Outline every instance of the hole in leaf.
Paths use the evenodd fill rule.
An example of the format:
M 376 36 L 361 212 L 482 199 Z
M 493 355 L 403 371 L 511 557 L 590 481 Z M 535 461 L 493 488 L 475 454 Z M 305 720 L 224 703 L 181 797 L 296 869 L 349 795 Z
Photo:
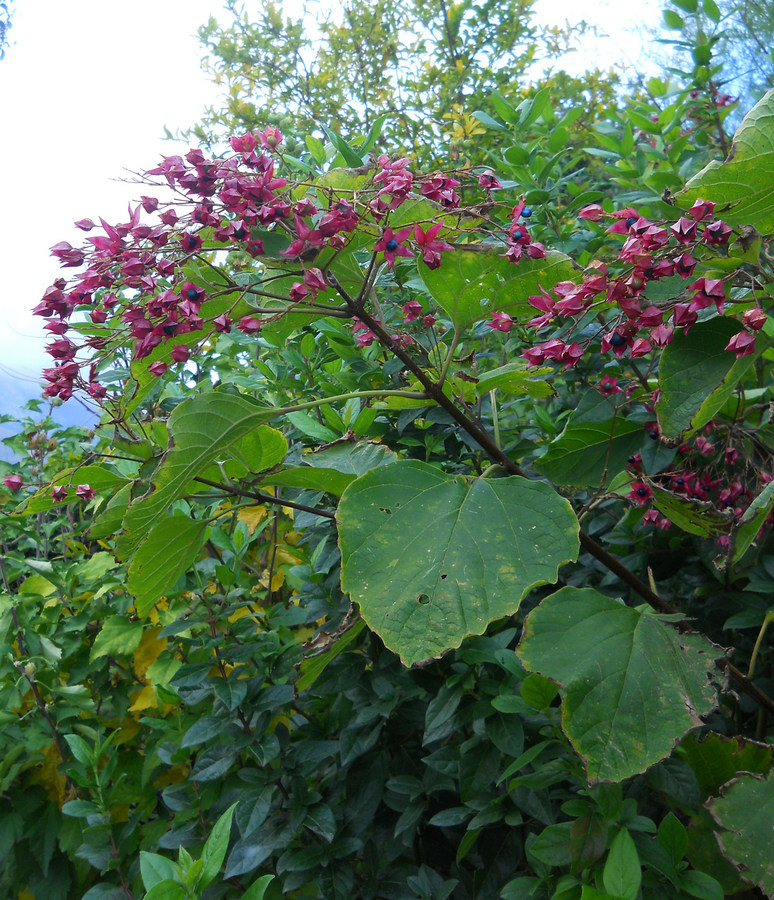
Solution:
M 447 573 L 442 573 L 440 576 L 441 580 L 445 580 L 448 576 Z
M 384 513 L 389 515 L 390 514 L 392 513 L 391 509 L 387 508 L 384 508 L 380 507 L 379 510 Z
M 425 604 L 429 603 L 430 599 L 428 595 L 426 594 L 420 594 L 417 599 L 417 602 L 421 604 Z

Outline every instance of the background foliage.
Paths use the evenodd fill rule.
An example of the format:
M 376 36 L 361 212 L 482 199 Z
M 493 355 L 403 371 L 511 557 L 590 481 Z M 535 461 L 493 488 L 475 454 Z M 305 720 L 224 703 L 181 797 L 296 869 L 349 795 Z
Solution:
M 58 363 L 47 374 L 48 398 L 66 396 L 70 338 L 87 342 L 96 364 L 80 386 L 106 405 L 97 433 L 57 428 L 36 403 L 8 443 L 19 463 L 3 465 L 2 579 L 0 893 L 19 898 L 337 897 L 422 898 L 711 898 L 774 895 L 770 848 L 772 798 L 771 537 L 771 186 L 772 94 L 745 119 L 731 159 L 721 42 L 705 39 L 717 8 L 681 0 L 668 10 L 690 53 L 680 68 L 623 97 L 608 83 L 564 80 L 514 90 L 543 39 L 502 4 L 343 10 L 351 25 L 322 23 L 319 47 L 269 5 L 258 20 L 203 32 L 234 102 L 205 121 L 202 133 L 289 124 L 273 170 L 293 185 L 274 184 L 264 202 L 315 203 L 315 229 L 348 198 L 360 211 L 391 180 L 385 202 L 400 198 L 383 221 L 361 211 L 343 247 L 307 245 L 282 255 L 304 232 L 299 223 L 246 225 L 206 200 L 217 170 L 203 154 L 167 163 L 146 179 L 176 186 L 175 216 L 156 231 L 139 223 L 103 227 L 72 296 L 55 284 L 41 301 Z M 459 216 L 431 194 L 452 188 L 431 171 L 406 191 L 401 159 L 367 160 L 387 148 L 465 172 Z M 594 308 L 573 306 L 572 292 L 602 273 L 613 294 L 593 290 Z M 169 287 L 184 315 L 145 311 Z M 380 61 L 363 37 L 378 26 L 386 36 Z M 65 266 L 81 265 L 78 249 L 57 245 Z M 426 250 L 432 221 L 443 249 Z M 146 345 L 145 320 L 165 334 Z M 656 241 L 645 263 L 639 241 Z M 687 211 L 713 201 L 716 214 Z

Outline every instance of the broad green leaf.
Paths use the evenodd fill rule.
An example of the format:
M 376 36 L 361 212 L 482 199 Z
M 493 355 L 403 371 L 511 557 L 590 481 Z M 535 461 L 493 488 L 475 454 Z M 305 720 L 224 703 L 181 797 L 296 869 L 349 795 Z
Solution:
M 262 479 L 261 484 L 323 491 L 340 497 L 346 487 L 354 480 L 356 476 L 339 472 L 333 469 L 326 469 L 309 466 L 296 466 L 282 470 Z
M 729 510 L 720 510 L 712 503 L 691 498 L 667 490 L 650 480 L 645 479 L 652 492 L 652 500 L 655 507 L 676 526 L 685 532 L 703 537 L 715 537 L 728 534 L 736 521 L 733 512 Z
M 606 891 L 611 895 L 628 900 L 636 900 L 640 888 L 642 875 L 638 853 L 633 840 L 626 829 L 622 828 L 613 840 L 603 871 L 603 881 Z
M 140 869 L 143 882 L 146 891 L 153 887 L 160 882 L 166 880 L 173 880 L 175 872 L 175 865 L 173 861 L 158 854 L 141 850 L 140 853 Z
M 196 396 L 176 406 L 169 420 L 170 446 L 154 474 L 150 491 L 131 505 L 124 518 L 126 537 L 119 545 L 120 555 L 124 558 L 140 543 L 145 540 L 152 526 L 165 516 L 170 504 L 183 495 L 190 482 L 221 456 L 226 456 L 231 446 L 249 432 L 255 431 L 261 442 L 263 467 L 270 468 L 281 460 L 287 451 L 286 441 L 281 433 L 262 424 L 274 416 L 277 411 L 258 406 L 244 397 L 227 393 L 213 392 Z
M 123 655 L 130 655 L 138 646 L 142 637 L 142 623 L 138 621 L 131 621 L 127 616 L 117 615 L 104 620 L 100 630 L 93 643 L 90 654 L 90 662 L 102 656 Z
M 549 367 L 537 368 L 528 368 L 526 360 L 517 360 L 487 372 L 479 376 L 475 388 L 475 392 L 478 396 L 482 396 L 492 390 L 499 389 L 508 394 L 527 394 L 533 397 L 545 397 L 553 395 L 553 389 L 550 383 L 544 376 L 553 374 L 553 370 Z
M 774 231 L 774 205 L 770 199 L 774 190 L 774 90 L 770 90 L 745 117 L 734 136 L 729 154 L 725 161 L 712 161 L 700 172 L 688 181 L 685 189 L 676 196 L 680 207 L 689 206 L 698 199 L 708 200 L 723 206 L 722 219 L 735 225 L 752 225 L 766 236 Z
M 397 455 L 386 446 L 366 441 L 354 444 L 347 440 L 340 440 L 325 448 L 307 455 L 302 459 L 307 465 L 287 468 L 262 480 L 263 484 L 285 486 L 320 490 L 339 496 L 352 481 L 374 468 L 397 460 Z
M 708 807 L 723 829 L 717 836 L 727 858 L 743 868 L 742 877 L 759 886 L 768 897 L 774 895 L 774 854 L 772 850 L 774 835 L 774 778 L 770 775 L 765 779 L 749 774 L 743 774 L 728 786 L 721 797 L 711 800 Z
M 684 432 L 696 430 L 709 422 L 733 392 L 739 382 L 755 363 L 756 353 L 736 359 L 734 352 L 724 349 L 731 338 L 741 330 L 741 325 L 732 319 L 717 317 L 694 325 L 687 335 L 683 332 L 677 333 L 672 343 L 662 351 L 659 369 L 659 398 L 656 407 L 660 431 L 666 438 L 679 438 Z
M 755 743 L 739 738 L 730 738 L 711 733 L 701 740 L 694 735 L 689 735 L 676 750 L 676 754 L 690 765 L 703 791 L 710 795 L 717 795 L 722 785 L 732 780 L 739 771 L 762 774 L 768 773 L 774 765 L 774 746 Z
M 562 709 L 562 728 L 585 763 L 589 781 L 618 781 L 641 772 L 669 754 L 676 743 L 687 731 L 701 724 L 701 717 L 715 707 L 715 690 L 708 678 L 721 651 L 700 635 L 681 634 L 659 616 L 628 607 L 591 589 L 564 588 L 545 599 L 527 618 L 518 654 L 526 667 L 556 681 L 565 688 Z
M 578 557 L 578 524 L 569 504 L 547 485 L 521 478 L 487 479 L 447 475 L 432 466 L 411 460 L 380 467 L 355 481 L 345 491 L 337 512 L 342 560 L 342 586 L 360 606 L 364 620 L 409 665 L 440 654 L 459 645 L 467 635 L 483 633 L 489 621 L 516 612 L 522 597 L 534 586 L 555 581 L 559 566 Z
M 471 245 L 470 248 L 460 246 L 444 254 L 443 263 L 439 268 L 432 270 L 419 261 L 418 268 L 422 280 L 433 298 L 451 318 L 456 328 L 463 329 L 477 321 L 491 317 L 494 312 L 505 312 L 517 319 L 532 318 L 535 309 L 528 302 L 528 296 L 539 294 L 541 286 L 548 291 L 561 280 L 573 280 L 576 274 L 570 258 L 556 251 L 548 251 L 545 259 L 539 260 L 523 257 L 517 265 L 504 258 L 504 247 L 494 244 L 491 248 L 481 245 Z
M 217 820 L 205 843 L 201 857 L 203 864 L 198 883 L 201 888 L 207 887 L 215 878 L 220 870 L 228 848 L 232 819 L 238 803 L 233 803 Z
M 643 441 L 643 426 L 620 417 L 604 422 L 579 424 L 570 422 L 559 437 L 550 444 L 547 453 L 536 462 L 535 468 L 556 483 L 565 485 L 602 487 L 626 467 L 628 458 L 639 450 Z
M 128 572 L 127 588 L 134 597 L 138 614 L 142 617 L 146 616 L 160 597 L 173 589 L 176 582 L 193 564 L 200 554 L 209 522 L 205 520 L 195 520 L 176 515 L 161 520 L 151 528 L 146 539 L 132 557 Z

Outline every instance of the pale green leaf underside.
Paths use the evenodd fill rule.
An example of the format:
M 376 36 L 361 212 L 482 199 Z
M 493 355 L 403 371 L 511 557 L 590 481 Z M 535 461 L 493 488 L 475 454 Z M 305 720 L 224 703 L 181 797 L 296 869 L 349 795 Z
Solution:
M 153 477 L 151 490 L 129 507 L 123 522 L 127 537 L 120 548 L 125 555 L 146 539 L 148 533 L 155 523 L 165 516 L 171 503 L 182 496 L 189 484 L 211 464 L 229 455 L 229 449 L 249 432 L 255 432 L 252 448 L 252 469 L 269 468 L 281 461 L 288 449 L 282 433 L 261 424 L 276 415 L 276 410 L 260 407 L 238 395 L 214 392 L 196 396 L 178 405 L 169 420 L 170 445 Z
M 523 596 L 534 586 L 555 581 L 559 566 L 578 557 L 578 522 L 569 504 L 547 485 L 517 477 L 492 479 L 453 477 L 421 462 L 405 461 L 378 468 L 352 483 L 345 491 L 337 512 L 342 560 L 342 586 L 359 605 L 365 622 L 409 665 L 439 655 L 459 645 L 466 636 L 483 633 L 489 621 L 515 612 Z
M 191 567 L 199 555 L 207 524 L 207 520 L 193 520 L 181 515 L 163 518 L 152 527 L 146 539 L 132 558 L 128 572 L 127 590 L 135 597 L 135 605 L 140 616 L 145 616 L 160 597 L 170 591 L 182 574 Z
M 585 764 L 590 781 L 619 781 L 641 772 L 668 755 L 679 738 L 701 723 L 700 717 L 715 707 L 715 690 L 709 679 L 720 651 L 700 635 L 682 634 L 655 615 L 628 607 L 591 589 L 567 587 L 549 596 L 528 616 L 518 653 L 525 666 L 565 686 L 562 716 L 563 729 Z
M 774 187 L 774 90 L 770 90 L 746 116 L 734 136 L 730 153 L 725 161 L 713 161 L 687 183 L 685 190 L 678 195 L 680 206 L 689 206 L 698 198 L 731 208 L 722 212 L 722 219 L 737 225 L 750 224 L 766 235 L 774 232 L 774 206 L 770 200 Z

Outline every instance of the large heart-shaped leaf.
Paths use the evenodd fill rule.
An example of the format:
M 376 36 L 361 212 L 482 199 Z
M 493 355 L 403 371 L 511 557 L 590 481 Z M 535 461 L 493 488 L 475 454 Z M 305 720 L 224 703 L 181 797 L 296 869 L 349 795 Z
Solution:
M 460 644 L 466 636 L 483 633 L 489 621 L 516 612 L 521 599 L 533 586 L 554 582 L 560 565 L 577 558 L 579 524 L 569 504 L 548 485 L 518 477 L 492 479 L 451 476 L 419 461 L 401 461 L 375 470 L 357 479 L 345 491 L 337 512 L 342 560 L 342 586 L 360 606 L 364 620 L 408 665 L 439 655 Z
M 517 265 L 504 258 L 502 247 L 485 248 L 480 245 L 472 245 L 445 252 L 441 266 L 433 271 L 420 262 L 419 267 L 420 276 L 431 295 L 443 310 L 449 314 L 456 328 L 462 329 L 497 312 L 507 312 L 515 318 L 531 318 L 535 311 L 528 301 L 529 295 L 539 295 L 541 286 L 548 291 L 560 281 L 573 279 L 576 273 L 570 258 L 556 251 L 549 251 L 544 259 L 531 259 L 524 256 Z
M 528 615 L 518 653 L 525 667 L 538 672 L 564 686 L 562 728 L 585 763 L 590 781 L 619 781 L 641 772 L 667 755 L 688 730 L 701 724 L 701 717 L 715 707 L 715 689 L 710 680 L 715 658 L 722 652 L 700 635 L 678 633 L 663 617 L 628 607 L 591 589 L 567 587 L 551 595 Z
M 255 471 L 276 465 L 287 453 L 287 443 L 281 433 L 262 424 L 276 415 L 276 410 L 259 406 L 240 395 L 214 392 L 195 396 L 176 407 L 169 420 L 170 446 L 154 474 L 150 490 L 130 506 L 122 522 L 126 533 L 118 548 L 121 556 L 125 557 L 144 541 L 154 524 L 164 517 L 171 503 L 183 495 L 191 481 L 228 451 L 238 441 L 250 432 L 255 432 L 251 441 L 251 468 Z
M 774 232 L 774 205 L 770 202 L 774 187 L 774 90 L 770 90 L 746 116 L 734 136 L 730 153 L 725 161 L 713 161 L 687 183 L 685 190 L 678 195 L 679 205 L 690 205 L 699 198 L 730 206 L 729 210 L 723 210 L 723 218 L 733 223 L 752 225 L 765 234 Z

